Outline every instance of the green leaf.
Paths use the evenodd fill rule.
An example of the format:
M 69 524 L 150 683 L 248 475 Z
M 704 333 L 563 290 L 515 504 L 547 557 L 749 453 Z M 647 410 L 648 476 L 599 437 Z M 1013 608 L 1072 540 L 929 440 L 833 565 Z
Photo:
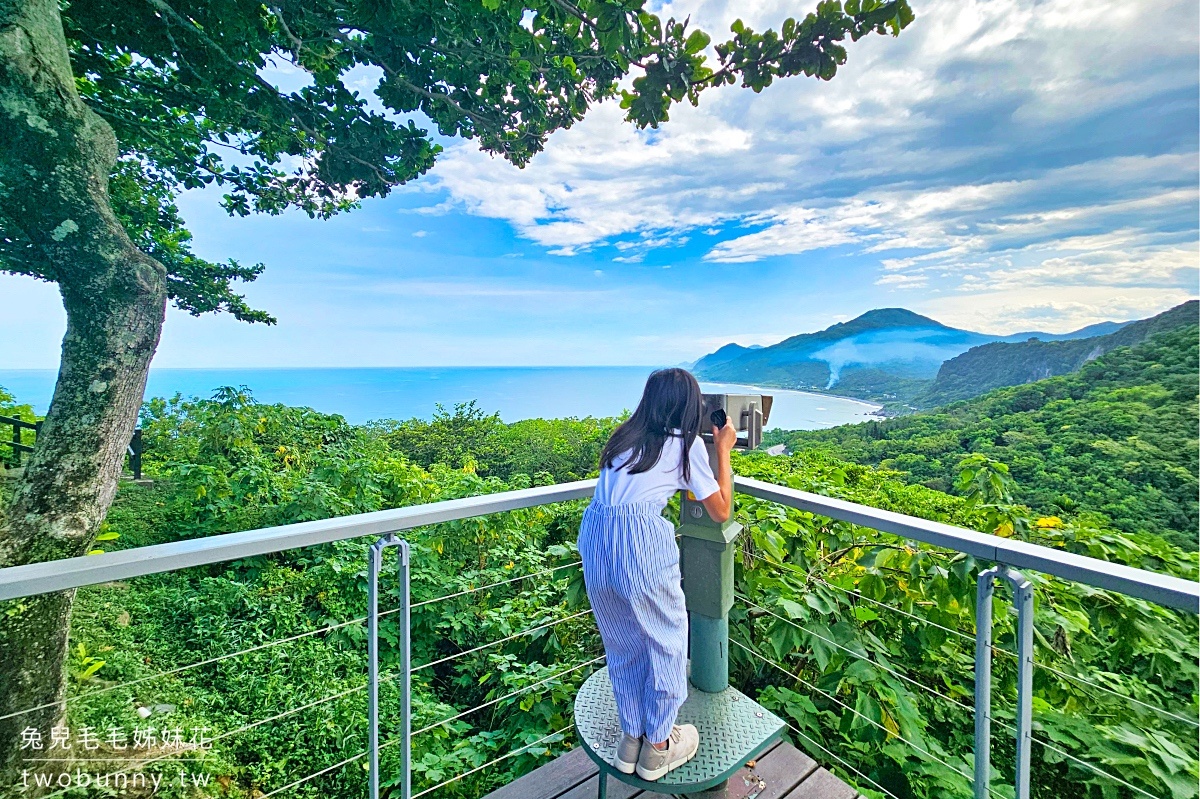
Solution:
M 690 54 L 694 54 L 703 50 L 711 41 L 711 37 L 706 33 L 701 30 L 694 30 L 687 38 L 685 44 L 685 51 Z
M 803 619 L 807 617 L 807 613 L 802 606 L 790 599 L 784 599 L 782 598 L 777 601 L 777 605 L 784 610 L 787 616 L 794 619 Z
M 811 607 L 821 613 L 827 615 L 833 612 L 833 609 L 823 597 L 815 593 L 807 593 L 804 597 L 805 602 Z
M 857 619 L 862 622 L 867 622 L 876 620 L 880 617 L 874 610 L 864 605 L 859 604 L 854 607 L 854 614 Z

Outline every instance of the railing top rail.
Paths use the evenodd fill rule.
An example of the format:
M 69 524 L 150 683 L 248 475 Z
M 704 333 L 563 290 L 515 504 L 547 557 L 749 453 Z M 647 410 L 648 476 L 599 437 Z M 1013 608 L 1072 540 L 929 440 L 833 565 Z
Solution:
M 0 424 L 16 426 L 18 429 L 23 428 L 36 430 L 39 423 L 26 421 L 22 419 L 0 415 Z
M 735 477 L 736 490 L 752 496 L 933 545 L 966 553 L 978 559 L 1036 571 L 1194 613 L 1200 613 L 1200 583 L 1100 560 L 1030 543 L 989 535 L 943 523 L 926 520 L 748 478 Z
M 380 535 L 433 524 L 588 497 L 593 493 L 596 479 L 437 502 L 345 517 L 212 536 L 133 549 L 0 569 L 0 601 L 46 593 L 371 535 Z M 735 477 L 735 487 L 741 493 L 971 555 L 981 560 L 1029 569 L 1200 614 L 1200 583 L 1142 570 L 1024 542 L 1007 539 L 743 477 Z
M 0 569 L 0 600 L 12 599 L 186 568 L 211 564 L 371 535 L 381 535 L 433 524 L 588 497 L 593 493 L 596 479 L 437 502 L 344 517 L 211 536 L 89 556 L 84 556 Z

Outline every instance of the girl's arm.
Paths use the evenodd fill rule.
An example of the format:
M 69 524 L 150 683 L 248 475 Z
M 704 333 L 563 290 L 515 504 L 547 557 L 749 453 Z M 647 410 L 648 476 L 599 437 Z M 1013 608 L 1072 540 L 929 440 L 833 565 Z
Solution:
M 728 419 L 725 426 L 719 429 L 714 425 L 713 430 L 717 461 L 714 471 L 720 490 L 701 501 L 709 515 L 716 522 L 721 523 L 729 519 L 732 513 L 732 475 L 730 463 L 730 453 L 737 440 L 737 431 Z

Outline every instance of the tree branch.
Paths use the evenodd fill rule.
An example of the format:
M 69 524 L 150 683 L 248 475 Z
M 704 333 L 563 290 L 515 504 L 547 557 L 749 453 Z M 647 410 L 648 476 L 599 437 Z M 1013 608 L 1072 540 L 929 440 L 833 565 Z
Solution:
M 183 26 L 236 70 L 243 73 L 257 86 L 271 97 L 284 112 L 316 143 L 322 147 L 334 151 L 374 172 L 380 182 L 388 185 L 392 183 L 388 175 L 382 171 L 378 165 L 365 160 L 348 150 L 330 143 L 327 138 L 295 113 L 287 99 L 282 96 L 277 89 L 255 72 L 245 69 L 242 64 L 231 56 L 193 21 L 182 16 L 163 0 L 145 0 L 151 5 Z

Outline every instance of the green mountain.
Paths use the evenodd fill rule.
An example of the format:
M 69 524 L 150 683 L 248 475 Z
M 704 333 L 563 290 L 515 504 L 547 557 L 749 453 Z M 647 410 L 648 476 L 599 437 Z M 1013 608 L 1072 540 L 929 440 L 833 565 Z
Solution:
M 1101 513 L 1123 532 L 1155 532 L 1195 552 L 1200 521 L 1198 470 L 1197 404 L 1200 399 L 1200 332 L 1192 305 L 1192 323 L 1154 334 L 1132 346 L 1119 347 L 1083 365 L 1078 371 L 1022 385 L 1000 388 L 975 398 L 904 417 L 816 431 L 771 432 L 765 444 L 785 443 L 794 451 L 817 449 L 863 464 L 878 465 L 905 473 L 909 481 L 952 492 L 959 462 L 968 454 L 980 453 L 1008 464 L 1020 488 L 1017 500 L 1046 515 L 1085 510 Z M 1188 304 L 1147 322 L 1151 329 L 1172 315 L 1190 312 Z
M 931 407 L 980 395 L 995 388 L 1023 384 L 1076 371 L 1085 364 L 1116 348 L 1139 343 L 1157 333 L 1196 323 L 1200 315 L 1200 302 L 1190 301 L 1153 317 L 1121 326 L 1115 332 L 1084 338 L 1050 341 L 1035 337 L 1018 343 L 996 342 L 975 347 L 943 363 L 934 382 L 918 401 L 923 406 Z M 1088 329 L 1103 328 L 1107 323 L 1102 324 Z
M 697 376 L 712 381 L 761 383 L 791 388 L 830 389 L 856 371 L 873 369 L 893 378 L 932 379 L 941 363 L 975 345 L 993 341 L 994 337 L 951 328 L 929 318 L 901 308 L 884 308 L 870 311 L 848 322 L 836 324 L 822 331 L 797 335 L 770 346 L 752 349 L 730 344 L 700 359 L 694 366 Z M 882 387 L 887 380 L 876 380 Z
M 886 308 L 869 311 L 854 319 L 816 332 L 797 335 L 767 347 L 745 347 L 731 342 L 693 364 L 697 376 L 708 381 L 751 383 L 789 388 L 824 390 L 837 394 L 887 402 L 913 402 L 927 390 L 944 362 L 980 345 L 1003 341 L 1020 341 L 1034 336 L 1042 340 L 1066 340 L 1120 329 L 1124 323 L 1106 322 L 1066 334 L 1022 333 L 1015 336 L 997 336 L 953 328 L 904 308 Z

